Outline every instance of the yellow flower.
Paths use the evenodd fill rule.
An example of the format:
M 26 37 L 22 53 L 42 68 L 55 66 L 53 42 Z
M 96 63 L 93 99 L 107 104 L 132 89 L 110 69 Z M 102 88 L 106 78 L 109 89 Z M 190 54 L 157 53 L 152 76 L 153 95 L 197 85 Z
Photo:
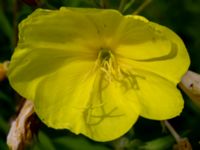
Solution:
M 42 121 L 49 126 L 58 129 L 66 128 L 77 134 L 81 133 L 97 141 L 106 141 L 115 139 L 127 132 L 137 120 L 138 116 L 158 120 L 162 120 L 172 118 L 180 114 L 183 107 L 183 100 L 179 90 L 176 87 L 181 78 L 188 68 L 189 64 L 189 57 L 182 41 L 174 32 L 167 28 L 149 21 L 143 17 L 130 15 L 124 16 L 115 10 L 107 10 L 79 8 L 63 8 L 59 10 L 50 10 L 38 9 L 33 13 L 19 25 L 19 41 L 11 60 L 8 74 L 10 82 L 13 88 L 23 96 L 28 99 L 33 100 L 36 112 Z

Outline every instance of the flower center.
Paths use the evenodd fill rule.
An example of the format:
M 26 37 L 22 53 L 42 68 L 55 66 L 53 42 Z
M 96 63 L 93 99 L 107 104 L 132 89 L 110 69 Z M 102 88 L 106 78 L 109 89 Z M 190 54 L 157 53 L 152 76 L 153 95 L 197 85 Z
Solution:
M 117 64 L 115 57 L 110 49 L 106 48 L 101 48 L 98 55 L 98 64 L 100 68 L 100 69 L 103 73 L 107 80 L 111 81 L 113 77 L 113 75 L 114 77 L 116 73 L 116 69 L 118 65 Z
M 128 89 L 132 89 L 136 90 L 140 87 L 138 87 L 137 78 L 144 78 L 139 75 L 136 74 L 138 73 L 134 73 L 134 70 L 128 70 L 125 68 L 121 68 L 121 67 L 116 57 L 110 49 L 106 48 L 101 48 L 98 55 L 98 58 L 97 63 L 99 68 L 100 66 L 100 69 L 102 76 L 105 80 L 103 80 L 107 83 L 111 83 L 112 81 L 116 81 L 121 84 L 121 88 L 122 86 L 126 92 Z
M 110 50 L 108 49 L 103 49 L 103 47 L 99 53 L 99 59 L 102 61 L 100 62 L 105 61 L 109 61 L 110 57 L 111 59 L 112 54 Z

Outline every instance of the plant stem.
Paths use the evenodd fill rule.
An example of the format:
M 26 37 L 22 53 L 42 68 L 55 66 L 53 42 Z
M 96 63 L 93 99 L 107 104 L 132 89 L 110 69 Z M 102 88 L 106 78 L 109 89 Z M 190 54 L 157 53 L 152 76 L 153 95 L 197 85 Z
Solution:
M 170 123 L 166 120 L 162 122 L 164 123 L 164 124 L 172 135 L 175 139 L 178 144 L 181 140 L 181 137 L 180 136 L 175 130 Z
M 121 0 L 119 6 L 118 10 L 121 12 L 125 11 L 124 10 L 124 7 L 127 1 L 128 0 Z
M 149 5 L 152 0 L 145 0 L 133 13 L 133 15 L 137 15 L 138 14 L 142 11 Z
M 107 8 L 107 0 L 100 0 L 100 4 L 101 8 L 105 8 L 103 9 Z

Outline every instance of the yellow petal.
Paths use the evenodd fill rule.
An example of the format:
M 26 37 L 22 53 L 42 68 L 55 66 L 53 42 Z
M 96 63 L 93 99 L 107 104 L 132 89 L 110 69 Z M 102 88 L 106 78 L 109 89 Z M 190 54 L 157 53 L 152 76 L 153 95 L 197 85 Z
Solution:
M 90 20 L 83 14 L 68 10 L 69 11 L 56 10 L 52 10 L 38 9 L 20 23 L 19 28 L 19 40 L 18 47 L 22 48 L 27 46 L 29 47 L 33 46 L 35 48 L 39 48 L 43 47 L 48 48 L 60 48 L 58 49 L 69 51 L 67 48 L 73 44 L 79 43 L 79 46 L 84 46 L 86 50 L 86 48 L 90 49 L 90 53 L 92 51 L 91 46 L 93 49 L 97 48 L 92 46 L 99 44 L 98 37 L 96 32 L 96 28 Z M 83 52 L 75 48 L 70 50 L 74 52 Z M 81 22 L 81 27 L 79 26 Z
M 139 107 L 136 95 L 133 90 L 131 91 L 126 91 L 122 90 L 120 83 L 114 82 L 109 84 L 101 78 L 101 74 L 96 73 L 86 72 L 92 70 L 92 64 L 87 62 L 73 62 L 67 66 L 54 73 L 53 73 L 40 82 L 36 91 L 35 100 L 35 109 L 41 120 L 51 127 L 60 129 L 64 129 L 66 128 L 77 134 L 81 133 L 95 140 L 100 141 L 106 141 L 115 139 L 127 132 L 132 126 L 135 122 L 138 117 L 139 113 Z
M 139 70 L 134 70 L 134 72 L 135 72 L 141 76 L 141 78 L 137 78 L 138 90 L 135 92 L 137 92 L 139 101 L 141 105 L 141 111 L 140 115 L 144 117 L 149 119 L 162 120 L 169 119 L 174 117 L 180 114 L 183 108 L 183 104 L 184 102 L 181 94 L 174 83 L 170 82 L 164 78 L 161 77 L 153 73 L 143 71 Z
M 163 77 L 175 83 L 179 82 L 181 78 L 186 71 L 190 63 L 189 56 L 185 47 L 182 41 L 174 32 L 167 28 L 157 24 L 148 21 L 143 19 L 138 19 L 138 17 L 131 17 L 129 16 L 124 19 L 125 20 L 123 25 L 116 36 L 116 39 L 120 40 L 121 45 L 117 46 L 116 53 L 118 56 L 122 66 L 125 67 L 133 67 L 146 70 L 158 74 Z
M 83 123 L 80 119 L 80 115 L 82 114 L 84 109 L 87 105 L 88 101 L 90 98 L 91 91 L 92 89 L 95 76 L 91 74 L 93 67 L 94 63 L 86 61 L 75 61 L 68 64 L 64 67 L 60 69 L 46 77 L 39 83 L 35 92 L 35 98 L 34 96 L 35 101 L 34 103 L 36 112 L 39 116 L 43 122 L 44 122 L 49 126 L 56 128 L 67 128 L 74 131 L 79 131 Z
M 82 133 L 96 140 L 101 141 L 111 140 L 120 136 L 129 130 L 136 120 L 139 114 L 139 104 L 134 101 L 137 101 L 136 95 L 132 92 L 122 92 L 119 83 L 110 84 L 105 90 L 98 89 L 101 82 L 98 75 L 92 73 L 94 68 L 95 62 L 98 56 L 98 50 L 103 46 L 107 45 L 112 39 L 112 35 L 117 27 L 115 24 L 119 24 L 122 18 L 121 14 L 114 10 L 106 10 L 88 9 L 88 12 L 83 9 L 75 9 L 61 8 L 61 10 L 48 10 L 38 9 L 19 25 L 19 43 L 13 54 L 8 74 L 10 82 L 13 88 L 26 98 L 34 101 L 35 109 L 40 118 L 48 125 L 55 128 L 66 128 L 76 133 Z
M 74 43 L 80 43 L 78 44 L 90 48 L 91 52 L 97 50 L 102 47 L 100 46 L 106 45 L 110 46 L 110 42 L 112 39 L 113 34 L 120 23 L 123 17 L 118 11 L 114 10 L 87 9 L 77 8 L 66 8 L 64 7 L 59 10 L 50 10 L 38 9 L 33 13 L 19 25 L 19 39 L 21 39 L 18 44 L 25 41 L 26 43 L 21 46 L 35 46 L 36 42 L 38 47 L 46 45 L 49 45 L 49 47 L 58 47 L 64 50 L 69 44 Z
M 26 19 L 21 22 L 19 26 L 19 41 L 11 60 L 8 73 L 11 85 L 23 96 L 29 99 L 33 99 L 34 91 L 36 90 L 38 82 L 47 75 L 53 72 L 74 60 L 95 60 L 98 55 L 98 51 L 101 47 L 102 44 L 100 39 L 99 32 L 103 32 L 105 27 L 108 28 L 107 31 L 110 31 L 114 21 L 122 17 L 117 11 L 111 10 L 104 11 L 96 9 L 89 9 L 86 12 L 85 9 L 75 9 L 61 8 L 61 10 L 50 10 L 38 9 L 33 13 Z
M 107 37 L 112 35 L 113 27 L 114 24 L 117 20 L 119 22 L 122 17 L 117 11 L 113 10 L 108 10 L 104 11 L 97 9 L 84 9 L 62 8 L 59 10 L 52 10 L 38 9 L 20 23 L 19 28 L 19 41 L 11 60 L 8 73 L 11 85 L 13 86 L 15 90 L 25 97 L 29 99 L 33 99 L 34 91 L 37 87 L 38 82 L 40 82 L 40 78 L 42 78 L 46 75 L 53 72 L 62 67 L 66 64 L 77 59 L 86 60 L 95 60 L 98 56 L 98 50 L 101 49 L 102 44 L 103 40 L 101 40 L 103 35 Z M 109 31 L 109 34 L 105 34 Z M 102 33 L 101 36 L 98 34 Z M 31 84 L 26 84 L 28 82 Z
M 116 31 L 118 27 L 123 19 L 123 17 L 121 13 L 119 11 L 111 9 L 106 9 L 104 10 L 100 9 L 86 8 L 88 9 L 72 8 L 68 8 L 64 7 L 60 10 L 64 12 L 72 11 L 73 13 L 77 13 L 83 15 L 86 19 L 90 21 L 90 22 L 96 30 L 97 37 L 97 39 L 100 44 L 99 46 L 102 47 L 102 46 L 104 47 L 111 48 L 115 46 L 113 42 L 113 35 Z M 91 39 L 96 38 L 96 37 L 90 37 Z M 80 28 L 85 30 L 85 28 L 82 27 Z
M 143 106 L 141 116 L 153 119 L 165 119 L 173 117 L 179 114 L 182 108 L 183 103 L 180 94 L 176 88 L 176 84 L 187 68 L 189 63 L 188 55 L 182 42 L 175 34 L 168 29 L 149 22 L 146 19 L 139 16 L 130 16 L 124 17 L 118 12 L 114 10 L 82 9 L 62 8 L 59 10 L 46 10 L 38 9 L 19 25 L 19 42 L 12 58 L 8 73 L 10 82 L 14 89 L 23 96 L 34 101 L 35 109 L 41 120 L 49 126 L 56 128 L 66 128 L 77 134 L 81 133 L 97 141 L 105 141 L 117 138 L 127 132 L 136 121 L 140 112 L 140 106 Z M 105 72 L 112 73 L 113 79 L 109 80 L 105 78 L 102 71 L 96 69 L 97 63 L 102 61 L 96 61 L 102 48 L 111 50 L 122 70 L 134 70 L 142 69 L 147 71 L 138 71 L 138 74 L 145 77 L 137 79 L 139 90 L 134 89 L 130 82 L 136 82 L 135 79 L 130 79 L 128 75 L 124 75 L 124 79 L 119 79 L 113 80 L 118 70 L 113 71 L 108 68 L 103 68 Z M 164 101 L 158 109 L 160 96 L 165 96 Z M 152 94 L 151 88 L 158 91 L 158 95 Z M 168 108 L 173 110 L 168 111 Z
M 108 83 L 102 79 L 102 76 L 97 76 L 96 81 L 93 88 L 93 91 L 91 99 L 91 105 L 86 112 L 86 123 L 85 128 L 82 132 L 93 139 L 99 141 L 105 141 L 112 140 L 118 138 L 124 134 L 128 131 L 129 131 L 132 126 L 136 121 L 139 115 L 140 110 L 140 106 L 138 102 L 137 96 L 134 90 L 133 89 L 127 90 L 124 89 L 124 85 L 120 82 L 114 80 L 110 83 Z
M 19 47 L 15 49 L 14 55 L 12 57 L 8 72 L 9 81 L 13 88 L 20 94 L 28 99 L 33 100 L 34 100 L 35 91 L 36 91 L 39 82 L 44 78 L 50 74 L 51 74 L 68 64 L 74 61 L 79 60 L 91 60 L 89 56 L 85 55 L 82 55 L 78 56 L 74 54 L 67 53 L 62 50 L 49 48 L 38 48 L 37 46 L 36 50 L 32 45 L 32 47 L 20 48 Z M 78 49 L 82 50 L 82 47 Z

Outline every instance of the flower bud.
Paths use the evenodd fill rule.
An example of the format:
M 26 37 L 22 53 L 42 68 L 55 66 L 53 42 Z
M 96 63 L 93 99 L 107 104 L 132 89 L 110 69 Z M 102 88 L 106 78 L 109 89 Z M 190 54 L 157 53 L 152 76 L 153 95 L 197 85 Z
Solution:
M 5 61 L 4 63 L 0 63 L 0 81 L 1 81 L 6 78 L 7 68 L 7 67 L 9 63 L 9 61 Z

